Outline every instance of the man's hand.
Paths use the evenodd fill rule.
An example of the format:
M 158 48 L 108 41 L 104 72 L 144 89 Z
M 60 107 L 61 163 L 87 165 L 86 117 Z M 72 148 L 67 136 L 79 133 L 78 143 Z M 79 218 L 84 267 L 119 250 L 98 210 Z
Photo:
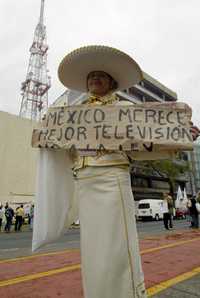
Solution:
M 193 141 L 195 141 L 200 135 L 200 129 L 196 126 L 194 126 L 192 121 L 190 122 L 191 126 L 190 131 L 192 135 Z

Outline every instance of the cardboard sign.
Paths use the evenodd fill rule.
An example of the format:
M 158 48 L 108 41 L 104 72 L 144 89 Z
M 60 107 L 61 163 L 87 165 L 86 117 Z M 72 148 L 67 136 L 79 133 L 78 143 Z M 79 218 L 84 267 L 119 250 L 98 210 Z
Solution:
M 151 144 L 160 145 L 163 149 L 172 148 L 177 148 L 189 151 L 192 147 L 192 139 L 190 131 L 191 110 L 186 104 L 180 103 L 164 104 L 146 103 L 148 104 L 122 106 L 118 105 L 94 106 L 84 105 L 74 106 L 52 107 L 49 109 L 40 127 L 42 128 L 34 129 L 32 137 L 32 146 L 42 148 L 59 148 L 68 149 L 74 147 L 81 150 L 99 150 L 103 149 L 110 150 L 139 150 L 141 144 Z

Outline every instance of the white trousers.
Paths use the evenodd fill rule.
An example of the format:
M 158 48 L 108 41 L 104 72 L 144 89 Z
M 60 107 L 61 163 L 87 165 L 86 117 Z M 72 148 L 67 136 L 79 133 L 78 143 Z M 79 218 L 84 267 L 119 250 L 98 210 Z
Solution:
M 138 239 L 135 218 L 134 201 L 131 188 L 129 171 L 128 168 L 113 167 L 87 167 L 78 171 L 76 182 L 76 187 L 79 203 L 79 216 L 81 228 L 81 247 L 82 275 L 84 294 L 84 298 L 147 298 L 144 283 L 144 278 L 141 266 L 141 261 L 138 244 Z

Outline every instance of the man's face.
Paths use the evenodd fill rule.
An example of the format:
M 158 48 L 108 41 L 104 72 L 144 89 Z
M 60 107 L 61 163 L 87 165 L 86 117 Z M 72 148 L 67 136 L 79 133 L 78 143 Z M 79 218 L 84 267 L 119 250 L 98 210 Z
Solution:
M 87 85 L 89 92 L 96 95 L 103 96 L 107 94 L 111 89 L 111 79 L 109 76 L 109 75 L 102 71 L 94 71 L 90 73 L 89 74 L 87 80 Z

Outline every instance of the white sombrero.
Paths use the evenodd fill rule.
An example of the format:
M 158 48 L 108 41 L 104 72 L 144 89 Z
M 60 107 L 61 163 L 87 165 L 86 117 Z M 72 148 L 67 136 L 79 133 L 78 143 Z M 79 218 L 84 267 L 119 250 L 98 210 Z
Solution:
M 77 90 L 83 92 L 87 91 L 86 81 L 88 74 L 92 71 L 103 71 L 107 73 L 113 77 L 117 81 L 118 85 L 117 90 L 122 90 L 130 87 L 136 84 L 142 80 L 142 72 L 139 66 L 131 57 L 124 53 L 114 48 L 105 46 L 93 45 L 91 46 L 82 47 L 73 51 L 64 57 L 59 66 L 58 71 L 58 76 L 63 85 L 71 89 Z

